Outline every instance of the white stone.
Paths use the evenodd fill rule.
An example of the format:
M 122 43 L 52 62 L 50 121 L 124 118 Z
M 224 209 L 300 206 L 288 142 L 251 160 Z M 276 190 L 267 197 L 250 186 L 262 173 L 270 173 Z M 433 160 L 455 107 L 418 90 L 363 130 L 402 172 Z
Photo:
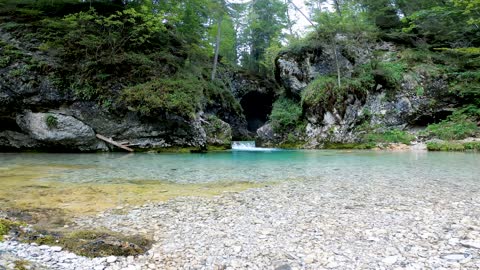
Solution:
M 115 263 L 113 262 L 117 261 L 117 257 L 115 256 L 110 256 L 106 258 L 107 263 Z
M 480 241 L 476 241 L 466 240 L 465 241 L 461 241 L 460 244 L 464 246 L 469 248 L 473 248 L 480 249 Z
M 54 246 L 50 248 L 52 251 L 56 252 L 60 252 L 62 249 L 62 247 L 58 246 Z
M 398 257 L 396 256 L 387 256 L 389 257 L 385 257 L 382 261 L 384 264 L 388 265 L 392 265 L 396 263 L 398 259 Z

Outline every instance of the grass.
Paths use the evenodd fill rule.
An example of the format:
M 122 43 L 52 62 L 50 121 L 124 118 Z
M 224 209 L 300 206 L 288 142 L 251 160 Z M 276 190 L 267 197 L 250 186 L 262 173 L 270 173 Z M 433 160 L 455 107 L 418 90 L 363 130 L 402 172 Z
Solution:
M 476 123 L 474 122 L 471 117 L 465 114 L 460 113 L 457 111 L 446 119 L 436 124 L 432 124 L 427 127 L 424 133 L 428 136 L 438 138 L 442 140 L 460 140 L 469 137 L 473 136 L 480 131 Z
M 397 129 L 393 129 L 383 132 L 373 133 L 369 133 L 367 134 L 363 137 L 364 141 L 368 142 L 369 143 L 401 143 L 409 145 L 414 138 L 416 137 L 404 131 Z
M 376 144 L 374 143 L 326 143 L 324 146 L 325 149 L 329 149 L 348 150 L 363 150 L 372 149 L 376 147 Z
M 289 130 L 294 128 L 302 124 L 302 110 L 301 105 L 290 99 L 283 97 L 274 102 L 270 118 L 271 123 L 273 128 L 276 132 L 280 132 Z
M 446 142 L 428 142 L 427 145 L 427 149 L 430 151 L 480 151 L 480 142 L 465 142 L 467 143 L 455 142 L 448 141 Z
M 21 223 L 5 219 L 0 219 L 0 241 L 3 241 L 4 237 L 4 235 L 7 235 L 12 229 L 20 226 L 21 224 Z

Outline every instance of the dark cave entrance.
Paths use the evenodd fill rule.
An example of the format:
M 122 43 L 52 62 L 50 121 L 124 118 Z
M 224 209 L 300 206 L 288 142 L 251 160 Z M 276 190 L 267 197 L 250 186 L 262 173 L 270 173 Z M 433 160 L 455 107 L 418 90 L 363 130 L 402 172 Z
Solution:
M 246 120 L 248 125 L 247 129 L 252 132 L 256 132 L 257 129 L 264 125 L 267 121 L 268 117 L 272 110 L 273 98 L 274 100 L 273 94 L 269 94 L 257 92 L 250 92 L 241 98 L 240 103 L 243 109 Z
M 443 120 L 444 120 L 453 113 L 453 110 L 441 110 L 428 115 L 429 114 L 419 116 L 419 117 L 413 120 L 410 124 L 411 126 L 418 127 L 425 127 L 431 124 L 438 123 Z

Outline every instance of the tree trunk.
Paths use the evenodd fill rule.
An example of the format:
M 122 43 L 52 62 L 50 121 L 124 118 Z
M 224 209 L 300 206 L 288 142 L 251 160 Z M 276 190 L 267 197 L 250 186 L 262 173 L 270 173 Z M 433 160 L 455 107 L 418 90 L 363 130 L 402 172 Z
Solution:
M 335 36 L 333 36 L 332 39 L 332 45 L 334 54 L 335 64 L 336 64 L 337 78 L 338 87 L 341 87 L 341 75 L 339 62 L 337 52 L 337 47 L 335 39 Z
M 286 13 L 287 19 L 287 23 L 289 30 L 291 38 L 295 37 L 296 39 L 296 34 L 294 37 L 294 33 L 292 28 L 293 26 L 293 24 L 290 17 L 289 11 L 288 0 L 286 0 L 285 3 L 287 7 Z
M 214 81 L 216 76 L 216 72 L 218 63 L 219 54 L 221 37 L 221 32 L 222 18 L 221 16 L 218 20 L 217 28 L 218 26 L 217 32 L 215 48 L 215 52 L 213 66 L 211 77 L 211 80 Z
M 341 18 L 342 15 L 341 10 L 339 2 L 339 0 L 335 0 L 333 1 L 335 6 L 336 11 Z

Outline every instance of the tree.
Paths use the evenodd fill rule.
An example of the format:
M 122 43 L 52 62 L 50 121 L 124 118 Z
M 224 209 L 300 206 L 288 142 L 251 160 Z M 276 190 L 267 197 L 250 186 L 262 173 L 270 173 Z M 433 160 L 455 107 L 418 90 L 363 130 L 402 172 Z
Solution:
M 286 28 L 287 24 L 287 20 L 286 15 L 287 7 L 283 1 L 279 0 L 253 0 L 249 8 L 248 21 L 248 25 L 244 32 L 249 48 L 249 57 L 243 60 L 244 65 L 254 72 L 259 72 L 265 74 L 265 70 L 261 70 L 259 62 L 263 59 L 266 50 L 270 47 L 272 43 L 279 42 L 281 36 L 282 30 Z

